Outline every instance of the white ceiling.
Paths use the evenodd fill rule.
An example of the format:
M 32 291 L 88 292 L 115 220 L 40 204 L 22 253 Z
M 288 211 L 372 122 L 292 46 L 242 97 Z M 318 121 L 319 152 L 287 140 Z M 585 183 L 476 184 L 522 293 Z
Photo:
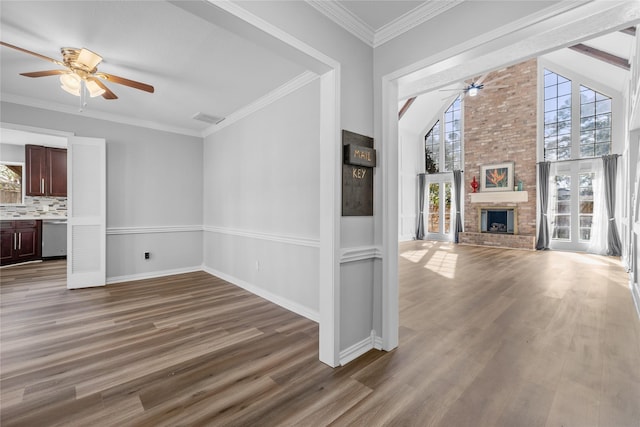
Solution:
M 176 2 L 182 7 L 162 1 L 1 1 L 0 6 L 1 41 L 61 60 L 59 48 L 64 47 L 85 47 L 103 56 L 104 60 L 99 66 L 100 71 L 150 84 L 155 87 L 155 93 L 151 94 L 113 83 L 106 83 L 120 99 L 108 101 L 100 97 L 89 99 L 85 111 L 89 114 L 99 113 L 107 117 L 124 118 L 181 132 L 197 134 L 211 125 L 191 118 L 199 112 L 224 117 L 253 102 L 305 72 L 304 67 L 269 50 L 208 22 L 200 16 L 185 10 L 186 2 Z M 0 47 L 2 100 L 42 106 L 55 109 L 78 111 L 80 99 L 61 90 L 58 77 L 27 78 L 18 73 L 61 68 L 52 63 L 6 47 Z M 216 9 L 212 4 L 203 6 Z

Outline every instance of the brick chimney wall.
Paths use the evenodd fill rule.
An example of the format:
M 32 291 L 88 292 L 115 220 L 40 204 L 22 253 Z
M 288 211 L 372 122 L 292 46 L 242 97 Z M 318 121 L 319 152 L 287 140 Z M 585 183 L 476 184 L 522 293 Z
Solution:
M 488 82 L 485 88 L 475 97 L 466 96 L 464 104 L 464 132 L 465 160 L 464 171 L 465 199 L 464 232 L 478 233 L 478 208 L 488 206 L 517 206 L 518 235 L 534 236 L 536 232 L 536 162 L 537 60 L 533 59 L 528 61 L 490 73 L 484 82 Z M 489 164 L 514 161 L 514 182 L 523 181 L 524 188 L 528 193 L 528 202 L 518 203 L 471 203 L 469 195 L 472 191 L 470 184 L 474 176 L 480 181 L 480 166 Z M 492 86 L 505 86 L 507 87 L 493 90 Z M 505 246 L 509 246 L 507 236 L 499 236 L 505 238 Z M 493 83 L 489 83 L 495 79 L 500 79 Z

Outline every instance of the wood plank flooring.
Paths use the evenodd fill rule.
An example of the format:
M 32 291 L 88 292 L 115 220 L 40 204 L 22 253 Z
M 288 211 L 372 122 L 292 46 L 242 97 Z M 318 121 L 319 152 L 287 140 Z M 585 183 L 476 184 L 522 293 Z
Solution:
M 192 425 L 233 426 L 573 426 L 640 426 L 640 326 L 623 269 L 611 258 L 559 252 L 527 252 L 419 241 L 400 245 L 400 347 L 391 353 L 372 351 L 344 367 L 332 369 L 318 361 L 318 325 L 203 272 L 118 284 L 96 289 L 65 290 L 65 263 L 57 261 L 0 269 L 0 425 L 5 426 L 163 426 Z

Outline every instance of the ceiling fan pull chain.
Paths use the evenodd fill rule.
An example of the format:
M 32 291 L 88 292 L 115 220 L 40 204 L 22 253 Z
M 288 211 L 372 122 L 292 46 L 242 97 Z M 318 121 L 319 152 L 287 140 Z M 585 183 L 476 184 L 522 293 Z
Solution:
M 84 79 L 81 80 L 80 93 L 80 105 L 79 112 L 83 112 L 84 106 L 85 108 L 87 104 L 86 101 L 86 85 Z

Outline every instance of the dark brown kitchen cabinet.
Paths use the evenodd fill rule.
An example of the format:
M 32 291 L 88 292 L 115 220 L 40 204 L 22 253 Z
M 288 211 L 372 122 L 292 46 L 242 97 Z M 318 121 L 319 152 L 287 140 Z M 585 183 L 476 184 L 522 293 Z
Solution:
M 32 145 L 25 145 L 26 181 L 26 195 L 33 196 L 42 196 L 63 197 L 67 196 L 67 149 Z
M 38 220 L 18 220 L 14 221 L 0 221 L 0 265 L 4 265 L 41 259 L 41 239 L 42 221 Z

